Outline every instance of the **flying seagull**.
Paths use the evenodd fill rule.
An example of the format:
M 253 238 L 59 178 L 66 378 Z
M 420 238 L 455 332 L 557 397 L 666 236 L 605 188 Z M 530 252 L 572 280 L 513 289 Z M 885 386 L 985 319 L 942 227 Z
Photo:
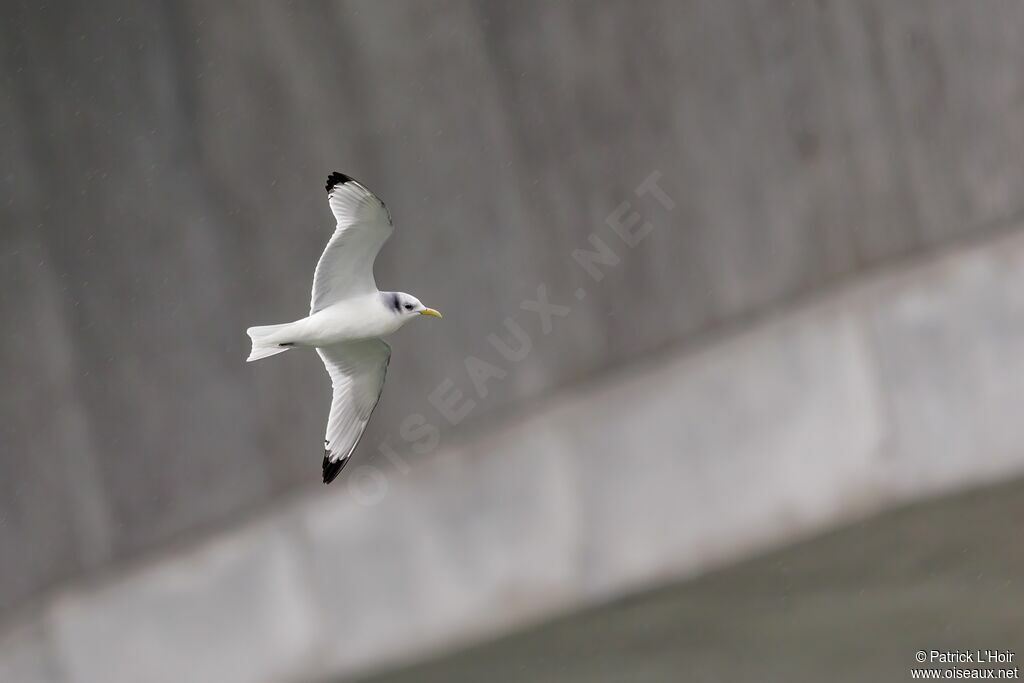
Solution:
M 350 458 L 380 397 L 391 352 L 391 347 L 380 339 L 396 331 L 412 318 L 422 315 L 442 318 L 439 312 L 422 304 L 417 298 L 405 293 L 378 291 L 373 274 L 374 259 L 394 229 L 390 215 L 383 202 L 363 185 L 345 174 L 334 172 L 326 180 L 329 205 L 338 223 L 315 269 L 309 316 L 286 324 L 251 327 L 246 332 L 253 342 L 248 361 L 254 361 L 299 347 L 314 347 L 325 365 L 332 382 L 333 394 L 326 431 L 322 481 L 326 484 L 334 480 Z

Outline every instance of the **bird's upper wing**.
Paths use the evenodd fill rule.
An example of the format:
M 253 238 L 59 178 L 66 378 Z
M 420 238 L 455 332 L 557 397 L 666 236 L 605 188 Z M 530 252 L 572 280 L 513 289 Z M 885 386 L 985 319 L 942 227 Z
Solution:
M 326 430 L 323 469 L 324 483 L 329 483 L 342 469 L 353 452 L 380 397 L 391 352 L 390 346 L 378 339 L 370 339 L 343 343 L 317 349 L 332 380 L 333 396 Z
M 373 263 L 381 247 L 393 231 L 390 216 L 383 202 L 364 186 L 347 175 L 335 172 L 328 177 L 326 185 L 330 206 L 337 222 L 336 228 L 317 264 L 314 276 L 311 300 L 311 314 L 316 312 L 340 300 L 353 296 L 378 291 L 373 276 Z

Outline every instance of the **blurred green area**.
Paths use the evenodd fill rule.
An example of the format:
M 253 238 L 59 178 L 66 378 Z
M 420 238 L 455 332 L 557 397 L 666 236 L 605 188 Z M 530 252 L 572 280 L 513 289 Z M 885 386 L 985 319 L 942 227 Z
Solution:
M 700 578 L 626 598 L 419 665 L 362 679 L 361 683 L 505 682 L 520 681 L 571 683 L 766 681 L 909 681 L 916 651 L 923 649 L 1007 649 L 1024 655 L 1024 479 L 1010 483 L 929 501 L 877 516 Z

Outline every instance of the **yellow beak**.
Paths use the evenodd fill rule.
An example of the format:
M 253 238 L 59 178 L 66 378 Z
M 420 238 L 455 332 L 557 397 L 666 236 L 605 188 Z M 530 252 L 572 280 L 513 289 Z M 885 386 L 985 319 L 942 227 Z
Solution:
M 430 308 L 426 308 L 418 313 L 422 314 L 420 315 L 425 315 L 434 317 L 439 318 L 443 318 L 442 314 L 438 311 L 434 309 Z

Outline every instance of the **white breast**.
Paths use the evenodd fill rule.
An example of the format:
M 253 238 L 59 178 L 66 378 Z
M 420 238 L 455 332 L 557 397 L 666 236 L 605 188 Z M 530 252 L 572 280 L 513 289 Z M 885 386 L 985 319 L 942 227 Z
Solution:
M 295 343 L 301 345 L 321 347 L 348 341 L 383 337 L 396 331 L 402 325 L 402 316 L 397 315 L 384 305 L 378 292 L 369 295 L 357 297 L 335 303 L 295 323 Z

